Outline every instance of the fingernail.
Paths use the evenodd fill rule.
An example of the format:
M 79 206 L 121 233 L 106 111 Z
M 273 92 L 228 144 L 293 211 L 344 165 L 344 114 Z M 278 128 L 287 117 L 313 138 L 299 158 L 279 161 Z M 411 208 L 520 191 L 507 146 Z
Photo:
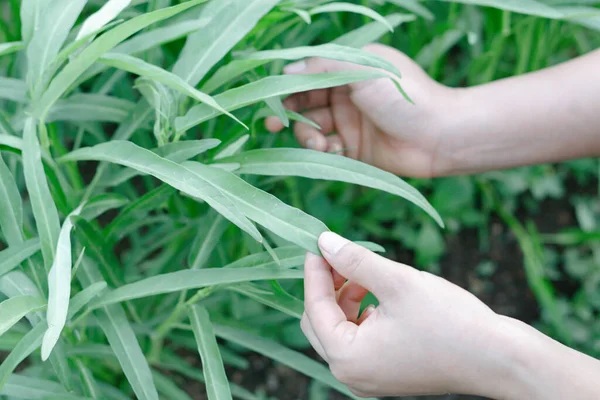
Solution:
M 306 62 L 304 61 L 300 61 L 288 65 L 284 68 L 284 72 L 288 74 L 294 74 L 299 73 L 305 70 L 306 68 Z
M 336 255 L 346 244 L 350 243 L 348 240 L 335 233 L 331 232 L 324 232 L 319 238 L 319 246 L 322 251 L 331 255 Z
M 314 139 L 308 139 L 306 142 L 306 148 L 311 149 L 316 149 L 316 140 Z

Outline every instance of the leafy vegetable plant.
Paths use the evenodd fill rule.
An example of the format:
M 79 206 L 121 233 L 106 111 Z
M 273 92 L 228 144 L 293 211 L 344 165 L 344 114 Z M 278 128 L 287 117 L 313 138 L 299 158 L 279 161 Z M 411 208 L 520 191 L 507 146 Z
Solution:
M 305 251 L 318 252 L 317 237 L 329 228 L 316 218 L 264 191 L 277 176 L 295 176 L 343 182 L 374 188 L 409 200 L 442 224 L 436 211 L 418 191 L 396 176 L 342 156 L 292 148 L 244 149 L 256 118 L 272 113 L 287 123 L 302 116 L 283 110 L 281 96 L 372 79 L 390 79 L 401 83 L 401 72 L 386 60 L 361 50 L 361 38 L 346 36 L 339 42 L 310 47 L 301 35 L 306 23 L 325 13 L 357 13 L 373 20 L 364 31 L 373 40 L 405 20 L 397 17 L 385 18 L 366 6 L 335 2 L 285 2 L 276 0 L 148 1 L 23 0 L 19 8 L 12 2 L 13 19 L 2 23 L 5 36 L 19 39 L 1 44 L 2 64 L 6 76 L 0 77 L 0 96 L 6 105 L 0 115 L 0 225 L 4 249 L 0 253 L 0 336 L 3 349 L 11 350 L 0 366 L 0 395 L 12 398 L 125 399 L 189 398 L 165 372 L 182 374 L 204 382 L 209 399 L 256 398 L 254 394 L 227 381 L 224 365 L 244 361 L 223 342 L 261 353 L 351 396 L 321 364 L 265 336 L 235 308 L 241 298 L 250 299 L 269 317 L 287 321 L 302 316 L 302 301 L 293 294 L 303 274 L 301 268 Z M 316 56 L 371 66 L 370 70 L 296 76 L 280 75 L 283 61 Z M 203 373 L 176 354 L 187 347 L 200 353 Z M 275 35 L 285 29 L 297 29 L 284 48 L 273 46 Z M 362 243 L 375 250 L 383 250 L 375 244 Z M 119 384 L 121 372 L 127 380 Z

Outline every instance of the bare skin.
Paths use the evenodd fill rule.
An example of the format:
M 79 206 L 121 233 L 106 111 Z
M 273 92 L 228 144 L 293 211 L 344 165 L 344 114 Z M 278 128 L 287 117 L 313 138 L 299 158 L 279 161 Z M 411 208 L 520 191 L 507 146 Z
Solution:
M 327 361 L 335 376 L 359 396 L 416 395 L 452 392 L 478 395 L 499 399 L 600 399 L 600 361 L 566 347 L 521 322 L 496 314 L 468 292 L 442 279 L 381 257 L 332 233 L 324 233 L 318 241 L 324 258 L 308 253 L 305 264 L 305 312 L 301 325 L 314 348 Z M 312 119 L 322 127 L 322 132 L 302 123 L 295 124 L 294 132 L 301 145 L 320 151 L 339 152 L 400 175 L 416 177 L 430 177 L 476 173 L 498 169 L 600 155 L 600 51 L 543 71 L 466 89 L 452 89 L 436 83 L 405 55 L 389 47 L 375 45 L 366 48 L 394 62 L 403 73 L 402 85 L 415 104 L 408 103 L 390 81 L 383 79 L 294 95 L 285 101 L 287 107 Z M 286 73 L 319 73 L 362 68 L 354 65 L 319 59 L 289 65 Z M 360 304 L 367 292 L 372 292 L 380 302 L 377 308 L 369 308 L 359 315 Z M 269 118 L 265 124 L 270 131 L 278 132 L 284 128 L 277 118 Z
M 465 89 L 456 89 L 443 86 L 434 81 L 409 58 L 397 50 L 381 45 L 372 45 L 366 49 L 394 62 L 403 74 L 402 85 L 415 104 L 408 103 L 388 78 L 330 89 L 301 93 L 288 98 L 285 103 L 288 108 L 301 112 L 322 126 L 322 132 L 300 122 L 293 127 L 296 137 L 301 145 L 322 151 L 344 151 L 347 155 L 403 176 L 428 177 L 475 173 L 505 168 L 600 155 L 600 95 L 600 50 L 561 65 L 534 73 Z M 321 59 L 311 59 L 288 67 L 287 73 L 318 73 L 365 68 L 350 64 Z M 267 128 L 274 133 L 284 128 L 277 118 L 271 117 L 266 122 Z

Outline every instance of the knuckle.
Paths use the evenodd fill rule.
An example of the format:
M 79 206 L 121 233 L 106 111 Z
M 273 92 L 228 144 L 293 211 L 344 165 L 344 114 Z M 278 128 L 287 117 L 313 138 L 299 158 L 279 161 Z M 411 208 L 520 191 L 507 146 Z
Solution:
M 346 264 L 348 268 L 349 273 L 355 274 L 362 268 L 363 268 L 366 262 L 368 253 L 367 251 L 359 247 L 352 244 L 347 244 L 340 252 L 343 257 L 345 257 Z

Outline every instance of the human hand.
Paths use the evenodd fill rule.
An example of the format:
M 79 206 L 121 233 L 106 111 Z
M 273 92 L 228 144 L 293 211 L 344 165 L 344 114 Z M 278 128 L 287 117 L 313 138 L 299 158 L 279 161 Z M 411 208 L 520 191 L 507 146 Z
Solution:
M 369 45 L 365 49 L 387 59 L 397 66 L 402 75 L 401 85 L 415 103 L 408 102 L 389 78 L 356 83 L 340 87 L 300 93 L 287 98 L 283 104 L 291 110 L 301 113 L 321 126 L 322 132 L 304 123 L 296 123 L 294 127 L 295 136 L 301 145 L 315 150 L 341 153 L 400 175 L 416 177 L 430 177 L 443 175 L 445 162 L 440 146 L 444 113 L 452 101 L 453 90 L 435 82 L 411 59 L 395 49 L 381 45 Z M 289 65 L 284 72 L 291 74 L 313 74 L 347 70 L 368 69 L 354 64 L 318 58 L 314 58 Z M 269 117 L 266 122 L 266 128 L 272 132 L 279 132 L 284 128 L 278 117 Z
M 319 245 L 325 259 L 308 253 L 305 265 L 305 313 L 301 322 L 302 329 L 314 348 L 329 365 L 334 376 L 359 396 L 397 396 L 448 393 L 474 394 L 500 398 L 519 398 L 521 386 L 513 375 L 520 368 L 515 368 L 511 343 L 507 338 L 506 319 L 497 315 L 470 293 L 438 277 L 383 258 L 329 231 L 320 237 Z M 368 307 L 359 317 L 360 304 L 367 292 L 372 292 L 380 302 L 377 308 Z

